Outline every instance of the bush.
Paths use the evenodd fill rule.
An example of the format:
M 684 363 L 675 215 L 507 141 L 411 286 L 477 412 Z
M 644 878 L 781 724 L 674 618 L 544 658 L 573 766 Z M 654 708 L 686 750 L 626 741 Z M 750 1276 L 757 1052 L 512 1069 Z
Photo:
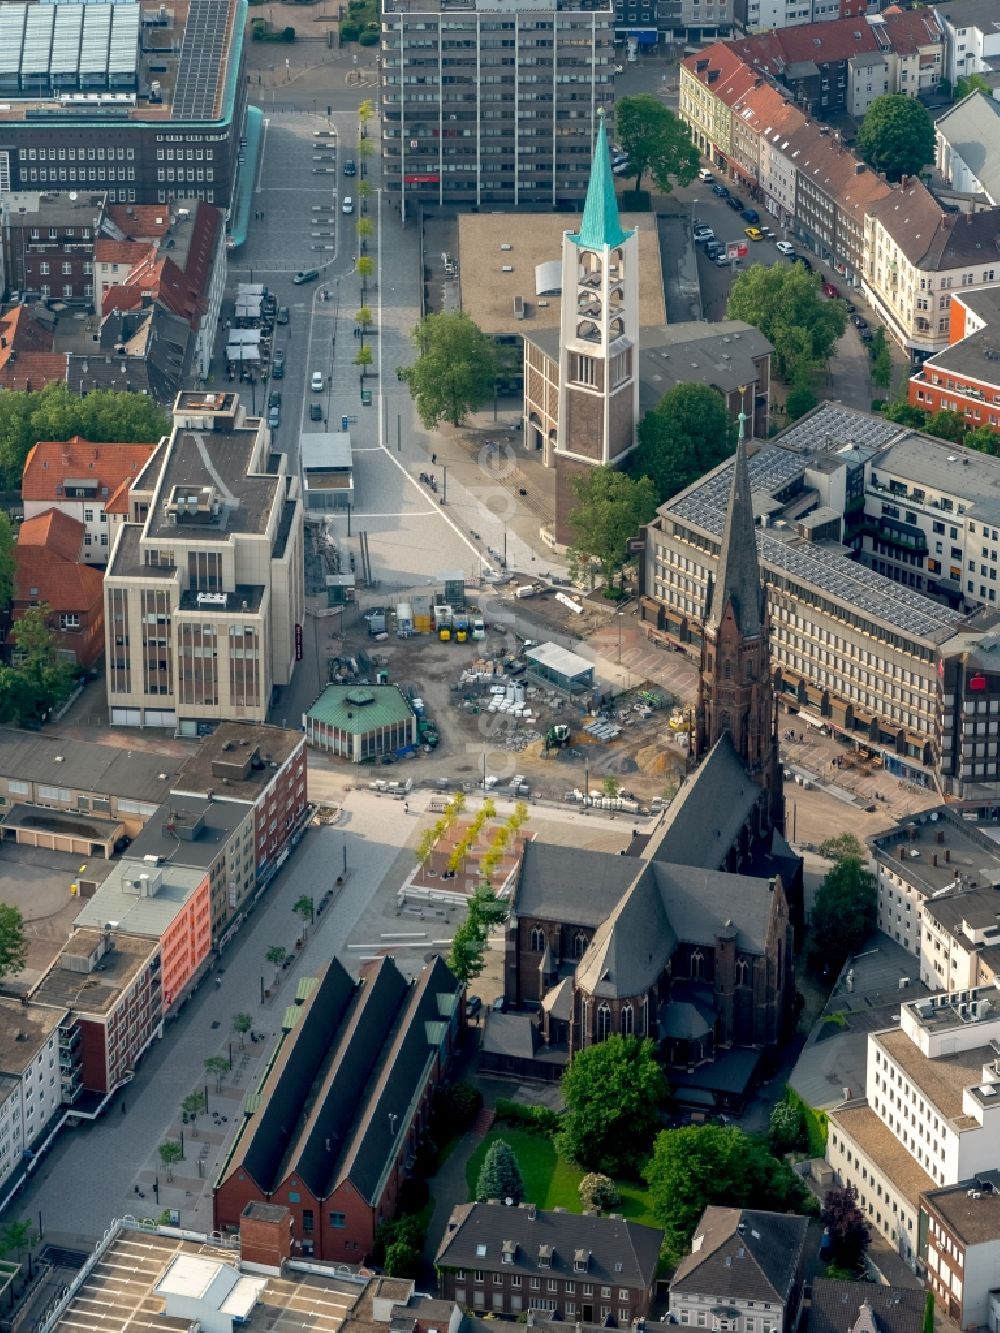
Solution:
M 594 1172 L 584 1176 L 579 1185 L 579 1195 L 584 1209 L 597 1209 L 603 1211 L 608 1211 L 616 1207 L 620 1201 L 620 1196 L 614 1181 L 609 1177 L 601 1173 Z
M 549 1108 L 541 1106 L 530 1106 L 508 1099 L 497 1099 L 495 1107 L 495 1117 L 497 1121 L 515 1126 L 529 1133 L 535 1133 L 548 1136 L 557 1132 L 560 1126 L 560 1116 Z
M 376 45 L 380 39 L 380 34 L 378 30 L 367 29 L 358 37 L 358 43 L 363 46 L 368 47 Z
M 886 406 L 886 400 L 883 398 L 878 398 L 871 400 L 871 411 L 874 413 L 884 413 Z
M 386 1274 L 391 1277 L 406 1278 L 415 1278 L 419 1277 L 420 1250 L 404 1242 L 395 1242 L 386 1248 L 383 1267 Z
M 398 1206 L 400 1213 L 407 1215 L 420 1214 L 428 1205 L 430 1198 L 429 1186 L 426 1180 L 414 1177 L 409 1177 L 404 1181 L 399 1194 Z
M 804 1117 L 800 1106 L 786 1099 L 778 1103 L 773 1107 L 769 1122 L 768 1136 L 772 1150 L 778 1155 L 804 1147 L 807 1139 Z
M 284 42 L 291 43 L 295 41 L 296 37 L 296 31 L 294 26 L 286 26 L 282 31 L 281 37 Z

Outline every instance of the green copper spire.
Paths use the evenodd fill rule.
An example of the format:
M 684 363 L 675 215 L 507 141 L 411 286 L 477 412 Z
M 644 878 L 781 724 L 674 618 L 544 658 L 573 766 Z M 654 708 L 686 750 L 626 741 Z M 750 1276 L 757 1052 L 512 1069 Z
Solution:
M 599 115 L 599 124 L 581 229 L 570 237 L 581 248 L 598 250 L 619 245 L 632 234 L 621 227 L 603 110 Z

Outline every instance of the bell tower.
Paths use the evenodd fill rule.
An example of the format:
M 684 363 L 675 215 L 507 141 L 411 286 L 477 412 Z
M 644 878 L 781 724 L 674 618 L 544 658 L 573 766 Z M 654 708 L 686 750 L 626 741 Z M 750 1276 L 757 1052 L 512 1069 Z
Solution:
M 741 413 L 729 501 L 716 576 L 710 586 L 703 632 L 696 727 L 696 758 L 702 757 L 727 732 L 750 777 L 767 791 L 770 827 L 783 829 L 784 808 L 769 650 L 769 622 L 766 594 L 761 578 L 744 433 L 746 415 Z
M 568 543 L 574 539 L 567 519 L 576 502 L 572 480 L 594 466 L 617 466 L 634 446 L 639 413 L 638 344 L 638 234 L 621 226 L 604 117 L 601 113 L 582 222 L 579 232 L 563 234 L 559 366 L 559 405 L 555 460 L 556 474 L 556 539 Z

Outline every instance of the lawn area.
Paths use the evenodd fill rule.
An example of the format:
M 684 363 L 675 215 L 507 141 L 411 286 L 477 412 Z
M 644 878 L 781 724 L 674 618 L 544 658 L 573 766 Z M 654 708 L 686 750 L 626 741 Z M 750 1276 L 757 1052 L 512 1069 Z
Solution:
M 543 1135 L 528 1133 L 513 1126 L 501 1125 L 493 1128 L 470 1158 L 467 1167 L 467 1181 L 470 1201 L 474 1198 L 476 1183 L 488 1148 L 495 1139 L 502 1138 L 509 1144 L 517 1159 L 525 1185 L 526 1201 L 546 1209 L 562 1207 L 572 1212 L 583 1212 L 578 1187 L 585 1173 L 557 1155 L 550 1139 Z M 619 1182 L 621 1205 L 617 1210 L 632 1221 L 655 1226 L 645 1185 L 637 1182 Z

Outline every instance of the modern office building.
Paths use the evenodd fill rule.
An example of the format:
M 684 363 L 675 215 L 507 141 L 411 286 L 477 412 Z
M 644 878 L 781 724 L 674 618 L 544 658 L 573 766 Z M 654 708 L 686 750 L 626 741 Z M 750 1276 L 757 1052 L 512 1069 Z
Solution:
M 247 0 L 193 0 L 175 7 L 129 3 L 90 4 L 61 0 L 53 4 L 8 3 L 0 11 L 0 190 L 106 191 L 111 202 L 164 203 L 171 199 L 200 199 L 226 210 L 232 202 L 246 114 L 245 36 Z
M 302 511 L 298 480 L 289 470 L 284 456 L 271 451 L 270 433 L 261 418 L 248 416 L 236 395 L 182 392 L 175 401 L 173 433 L 131 486 L 128 520 L 117 531 L 105 580 L 106 670 L 111 725 L 171 727 L 186 735 L 202 734 L 224 719 L 264 722 L 274 689 L 290 682 L 301 647 L 304 606 Z
M 614 99 L 613 0 L 457 0 L 382 0 L 381 95 L 383 161 L 385 186 L 407 215 L 420 204 L 503 205 L 545 208 L 578 206 L 585 197 L 599 110 L 610 110 Z

